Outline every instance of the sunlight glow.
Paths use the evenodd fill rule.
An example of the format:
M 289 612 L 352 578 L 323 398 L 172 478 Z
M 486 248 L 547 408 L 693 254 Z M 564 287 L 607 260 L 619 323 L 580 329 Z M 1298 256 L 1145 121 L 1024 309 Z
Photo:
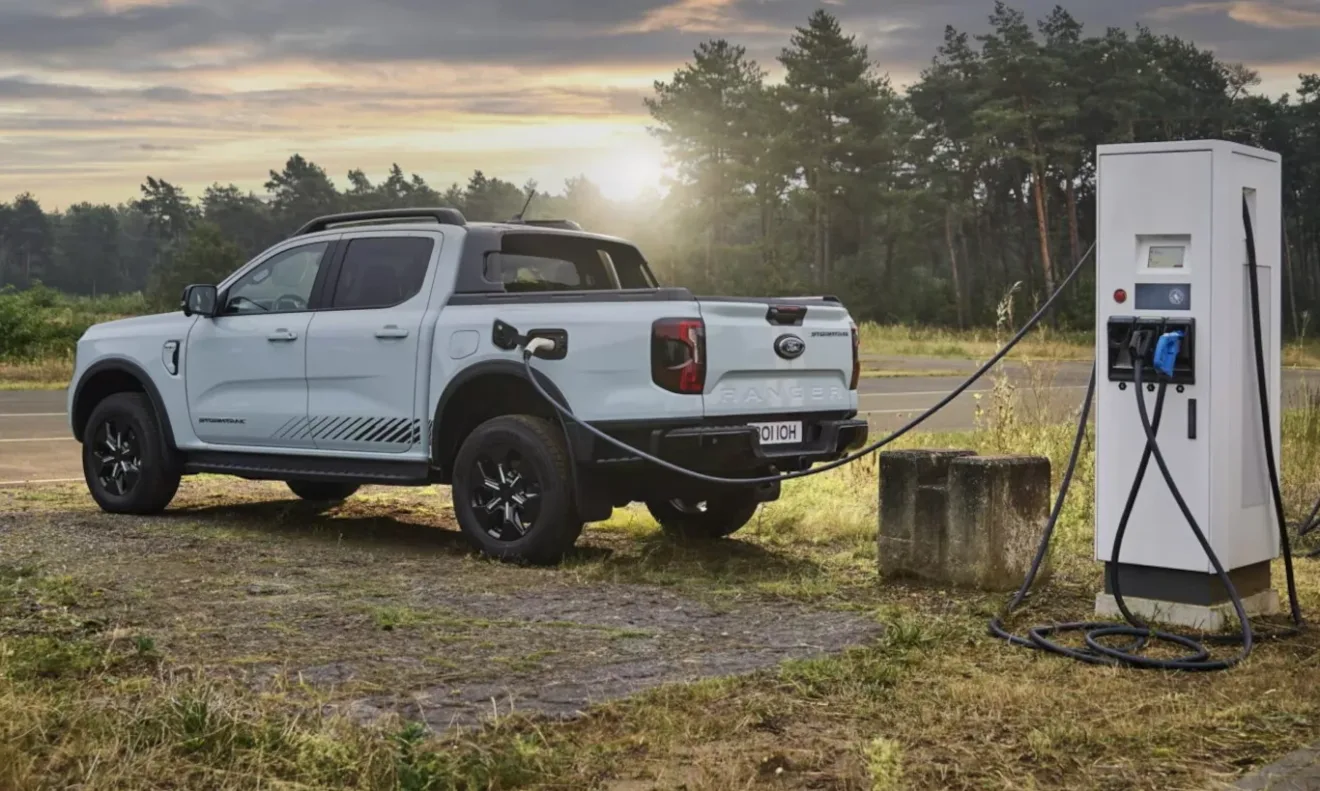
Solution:
M 631 145 L 591 163 L 589 167 L 584 168 L 585 175 L 598 185 L 605 196 L 612 199 L 631 200 L 649 190 L 663 191 L 663 184 L 667 171 L 663 155 L 658 146 L 647 142 Z

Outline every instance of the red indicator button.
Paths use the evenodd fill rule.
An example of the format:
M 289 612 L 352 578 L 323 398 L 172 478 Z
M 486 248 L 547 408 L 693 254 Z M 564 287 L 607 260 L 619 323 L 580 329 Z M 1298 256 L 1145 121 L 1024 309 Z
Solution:
M 1115 289 L 1113 296 L 1115 302 L 1121 304 L 1125 302 L 1127 298 L 1127 292 L 1123 289 Z

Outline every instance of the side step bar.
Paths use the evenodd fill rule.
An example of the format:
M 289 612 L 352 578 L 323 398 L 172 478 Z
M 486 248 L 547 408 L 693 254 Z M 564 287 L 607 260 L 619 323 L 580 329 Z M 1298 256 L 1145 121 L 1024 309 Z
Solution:
M 431 469 L 426 461 L 385 461 L 285 455 L 201 451 L 187 454 L 183 467 L 184 474 L 208 473 L 230 475 L 257 480 L 302 480 L 404 486 L 423 486 L 431 483 Z

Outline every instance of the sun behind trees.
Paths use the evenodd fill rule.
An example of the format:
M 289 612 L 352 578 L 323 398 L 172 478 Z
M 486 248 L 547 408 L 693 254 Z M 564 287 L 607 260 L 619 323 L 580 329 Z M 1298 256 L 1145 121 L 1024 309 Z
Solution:
M 1094 236 L 1094 151 L 1096 144 L 1157 139 L 1223 138 L 1279 151 L 1285 164 L 1285 329 L 1303 333 L 1308 312 L 1320 306 L 1320 75 L 1301 75 L 1297 93 L 1273 99 L 1252 94 L 1257 75 L 1187 41 L 1138 28 L 1090 35 L 1061 7 L 1033 25 L 1018 11 L 996 2 L 985 32 L 973 35 L 950 28 L 915 84 L 897 90 L 864 46 L 823 9 L 794 32 L 772 66 L 756 63 L 735 41 L 709 40 L 646 101 L 652 132 L 670 157 L 674 181 L 631 202 L 609 201 L 587 179 L 572 179 L 554 196 L 537 195 L 528 217 L 570 217 L 591 230 L 626 236 L 641 245 L 662 280 L 706 293 L 749 294 L 835 293 L 845 297 L 853 316 L 882 322 L 990 326 L 1000 298 L 1018 282 L 1019 312 L 1043 297 Z M 148 290 L 157 306 L 171 307 L 181 281 L 216 276 L 207 269 L 255 254 L 314 215 L 338 210 L 436 204 L 457 207 L 473 220 L 505 220 L 520 211 L 529 188 L 478 172 L 442 191 L 395 165 L 379 183 L 352 169 L 342 190 L 323 169 L 299 154 L 271 173 L 260 195 L 216 183 L 195 200 L 167 181 L 148 177 L 138 200 L 115 207 L 79 204 L 52 215 L 28 194 L 0 206 L 0 286 L 42 283 L 79 295 Z M 1090 327 L 1092 293 L 1083 282 L 1060 308 L 1061 325 Z

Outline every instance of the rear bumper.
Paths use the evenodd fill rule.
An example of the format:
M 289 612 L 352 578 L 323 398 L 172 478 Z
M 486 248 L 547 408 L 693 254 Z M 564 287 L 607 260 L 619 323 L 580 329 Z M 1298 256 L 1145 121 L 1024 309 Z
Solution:
M 637 449 L 688 469 L 709 473 L 757 471 L 772 468 L 782 471 L 806 469 L 813 464 L 837 459 L 865 445 L 870 430 L 867 421 L 841 416 L 785 415 L 781 416 L 751 416 L 680 422 L 659 421 L 597 424 L 592 426 Z M 571 423 L 568 427 L 577 462 L 606 465 L 642 462 L 640 458 L 594 436 L 578 425 Z M 748 423 L 800 419 L 803 423 L 803 443 L 761 445 L 757 430 Z

